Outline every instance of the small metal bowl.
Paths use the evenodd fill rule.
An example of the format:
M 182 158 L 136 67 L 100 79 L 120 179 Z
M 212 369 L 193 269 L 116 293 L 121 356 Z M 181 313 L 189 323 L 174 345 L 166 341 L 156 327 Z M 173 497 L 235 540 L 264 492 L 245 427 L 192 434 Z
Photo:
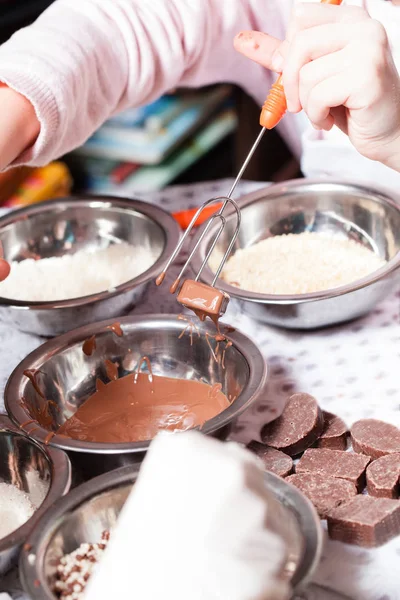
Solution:
M 239 201 L 242 215 L 242 224 L 235 249 L 251 246 L 265 238 L 278 235 L 308 231 L 324 233 L 358 241 L 388 262 L 383 267 L 364 278 L 347 285 L 324 291 L 298 295 L 268 295 L 250 292 L 228 284 L 220 279 L 217 284 L 220 289 L 242 302 L 246 312 L 260 321 L 286 328 L 310 329 L 332 325 L 352 320 L 367 313 L 393 290 L 400 278 L 400 207 L 389 195 L 366 186 L 332 180 L 316 180 L 298 179 L 266 188 L 247 195 Z M 198 271 L 210 247 L 217 228 L 216 224 L 206 233 L 193 260 L 193 270 Z M 235 217 L 231 215 L 215 250 L 221 254 L 227 249 L 236 224 Z M 211 268 L 207 265 L 202 274 L 202 281 L 211 284 L 213 277 Z M 193 241 L 193 246 L 204 231 L 202 227 Z
M 32 600 L 55 600 L 52 590 L 54 586 L 56 565 L 63 554 L 73 552 L 81 543 L 88 542 L 95 543 L 99 541 L 104 530 L 111 530 L 116 523 L 119 514 L 138 475 L 138 468 L 125 467 L 99 477 L 78 487 L 58 503 L 45 515 L 28 540 L 30 550 L 21 554 L 20 565 L 20 575 L 24 589 Z M 300 553 L 293 560 L 293 553 L 288 550 L 292 558 L 287 566 L 286 573 L 294 589 L 299 590 L 308 582 L 319 562 L 322 546 L 322 531 L 319 519 L 314 508 L 300 491 L 272 473 L 265 473 L 265 479 L 267 488 L 279 505 L 285 518 L 275 524 L 277 533 L 288 522 L 292 527 L 292 538 L 297 549 L 295 529 L 302 541 Z
M 0 575 L 2 575 L 13 566 L 16 561 L 20 548 L 36 523 L 54 503 L 69 491 L 71 483 L 71 467 L 70 462 L 65 452 L 51 448 L 42 448 L 34 441 L 30 439 L 14 426 L 8 417 L 0 414 L 0 481 L 6 483 L 14 485 L 28 496 L 35 509 L 33 516 L 17 529 L 0 539 Z
M 44 336 L 53 336 L 71 330 L 71 325 L 76 327 L 125 314 L 140 301 L 150 281 L 158 275 L 179 240 L 179 228 L 173 217 L 159 207 L 140 201 L 113 197 L 82 196 L 74 198 L 58 199 L 27 207 L 0 218 L 0 240 L 3 246 L 5 258 L 9 261 L 19 261 L 32 256 L 43 258 L 66 255 L 84 249 L 104 248 L 113 243 L 149 244 L 158 255 L 157 260 L 147 271 L 111 290 L 78 298 L 61 301 L 33 302 L 12 300 L 0 297 L 0 319 L 18 329 Z
M 96 378 L 108 382 L 103 360 L 108 359 L 119 362 L 119 375 L 122 376 L 134 371 L 143 356 L 149 357 L 154 374 L 185 379 L 201 380 L 210 384 L 221 383 L 223 392 L 233 400 L 230 406 L 219 415 L 206 422 L 202 428 L 203 433 L 226 437 L 233 421 L 257 399 L 264 389 L 266 378 L 266 364 L 258 348 L 244 335 L 236 331 L 228 334 L 232 345 L 226 351 L 224 365 L 214 360 L 209 343 L 215 348 L 216 342 L 212 339 L 207 340 L 205 333 L 215 334 L 215 326 L 211 323 L 199 324 L 200 337 L 194 335 L 192 340 L 188 332 L 180 337 L 187 325 L 186 321 L 178 320 L 176 315 L 150 315 L 120 319 L 124 335 L 120 338 L 106 328 L 112 321 L 86 326 L 49 341 L 30 354 L 12 373 L 5 390 L 5 402 L 7 411 L 15 424 L 20 426 L 32 417 L 28 407 L 39 407 L 43 402 L 24 373 L 28 369 L 40 369 L 40 389 L 45 397 L 52 400 L 49 410 L 53 418 L 52 430 L 56 430 L 67 419 L 74 414 L 80 405 L 95 392 Z M 75 470 L 87 478 L 121 466 L 142 460 L 150 442 L 123 443 L 119 444 L 77 441 L 56 435 L 50 441 L 50 445 L 68 451 Z M 82 351 L 82 343 L 92 335 L 96 336 L 96 351 L 88 358 Z M 36 427 L 31 435 L 39 442 L 45 442 L 50 429 L 35 424 L 28 427 Z

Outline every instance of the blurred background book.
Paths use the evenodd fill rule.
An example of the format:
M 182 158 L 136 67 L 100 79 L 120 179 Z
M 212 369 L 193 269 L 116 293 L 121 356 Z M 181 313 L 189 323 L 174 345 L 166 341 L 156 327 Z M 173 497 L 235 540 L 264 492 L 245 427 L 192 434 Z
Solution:
M 197 91 L 182 91 L 166 96 L 147 106 L 127 111 L 110 119 L 80 148 L 67 158 L 69 164 L 81 189 L 89 192 L 128 195 L 158 191 L 167 185 L 174 182 L 186 171 L 219 145 L 225 139 L 234 133 L 237 125 L 237 118 L 233 100 L 232 87 L 221 85 Z
M 0 176 L 0 203 L 7 207 L 15 207 L 33 203 L 73 192 L 122 195 L 126 196 L 157 191 L 172 183 L 215 150 L 219 155 L 218 161 L 214 158 L 221 177 L 221 164 L 227 157 L 220 144 L 235 132 L 237 125 L 237 118 L 231 86 L 220 85 L 196 91 L 181 91 L 165 96 L 146 106 L 128 110 L 111 118 L 81 147 L 61 160 L 40 169 L 19 168 L 8 171 Z

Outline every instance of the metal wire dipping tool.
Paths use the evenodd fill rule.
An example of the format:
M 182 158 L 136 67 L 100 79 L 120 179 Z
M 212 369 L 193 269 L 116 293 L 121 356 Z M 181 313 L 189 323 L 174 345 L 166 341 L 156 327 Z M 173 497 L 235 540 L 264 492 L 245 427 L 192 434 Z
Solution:
M 273 85 L 262 108 L 260 116 L 260 124 L 262 128 L 247 156 L 231 188 L 226 196 L 211 199 L 206 202 L 198 209 L 163 270 L 156 280 L 156 285 L 161 285 L 170 266 L 177 257 L 190 233 L 205 210 L 215 203 L 222 203 L 218 211 L 207 219 L 205 228 L 181 270 L 178 276 L 170 288 L 172 295 L 177 291 L 183 276 L 201 242 L 215 220 L 220 220 L 220 225 L 204 260 L 194 280 L 186 280 L 178 294 L 178 302 L 195 311 L 203 321 L 208 315 L 215 321 L 225 312 L 229 299 L 228 295 L 216 289 L 215 285 L 222 270 L 233 249 L 239 232 L 241 220 L 240 210 L 236 202 L 232 199 L 233 192 L 241 179 L 266 130 L 271 130 L 280 122 L 287 110 L 286 100 L 281 75 Z M 211 286 L 203 284 L 198 281 L 204 268 L 210 257 L 225 226 L 226 220 L 223 214 L 228 204 L 233 207 L 236 213 L 236 226 L 233 236 L 216 272 Z M 343 0 L 321 0 L 321 3 L 340 5 Z

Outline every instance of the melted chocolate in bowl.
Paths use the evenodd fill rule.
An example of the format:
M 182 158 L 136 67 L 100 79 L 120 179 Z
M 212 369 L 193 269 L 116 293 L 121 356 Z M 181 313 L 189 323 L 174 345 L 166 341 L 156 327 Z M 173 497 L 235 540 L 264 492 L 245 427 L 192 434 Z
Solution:
M 216 334 L 214 324 L 194 324 L 186 317 L 178 320 L 176 316 L 157 316 L 150 319 L 134 318 L 123 320 L 122 328 L 106 323 L 76 331 L 47 343 L 23 361 L 11 378 L 6 402 L 9 408 L 11 394 L 17 398 L 11 411 L 16 421 L 37 440 L 68 449 L 81 449 L 80 443 L 94 444 L 93 451 L 100 451 L 98 444 L 118 444 L 125 453 L 136 443 L 142 448 L 161 430 L 184 430 L 201 426 L 206 434 L 216 431 L 228 424 L 238 409 L 236 402 L 240 396 L 239 406 L 246 405 L 263 379 L 264 365 L 262 358 L 249 340 L 234 332 L 231 341 L 225 337 L 233 331 L 229 328 L 221 334 Z M 237 342 L 243 344 L 244 354 L 236 347 Z M 13 382 L 14 378 L 20 382 L 16 389 Z
M 97 391 L 79 408 L 77 412 L 60 427 L 58 433 L 74 439 L 93 442 L 107 442 L 111 443 L 132 442 L 151 440 L 161 430 L 184 431 L 203 424 L 229 406 L 229 401 L 216 385 L 212 386 L 201 382 L 135 373 L 110 382 Z

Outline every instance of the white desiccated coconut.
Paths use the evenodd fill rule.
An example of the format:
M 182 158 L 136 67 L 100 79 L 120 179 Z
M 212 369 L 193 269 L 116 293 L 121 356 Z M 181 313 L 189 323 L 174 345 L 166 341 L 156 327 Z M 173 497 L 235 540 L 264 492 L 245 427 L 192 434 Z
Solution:
M 127 243 L 112 244 L 106 248 L 91 250 L 82 250 L 73 254 L 36 260 L 32 259 L 27 259 L 20 262 L 12 262 L 10 275 L 5 281 L 0 283 L 0 296 L 11 299 L 23 301 L 58 301 L 81 297 L 105 291 L 114 288 L 146 271 L 152 265 L 158 257 L 158 253 L 149 247 L 143 246 L 136 247 Z
M 248 291 L 265 294 L 279 294 L 286 295 L 310 293 L 334 288 L 357 281 L 382 267 L 387 262 L 370 250 L 355 241 L 312 232 L 306 232 L 299 234 L 290 234 L 271 237 L 261 241 L 247 248 L 239 249 L 227 262 L 220 277 L 226 282 Z M 221 258 L 214 253 L 210 260 L 210 267 L 215 271 Z
M 23 525 L 35 513 L 35 508 L 26 493 L 13 485 L 4 482 L 0 482 L 0 539 L 5 537 Z

